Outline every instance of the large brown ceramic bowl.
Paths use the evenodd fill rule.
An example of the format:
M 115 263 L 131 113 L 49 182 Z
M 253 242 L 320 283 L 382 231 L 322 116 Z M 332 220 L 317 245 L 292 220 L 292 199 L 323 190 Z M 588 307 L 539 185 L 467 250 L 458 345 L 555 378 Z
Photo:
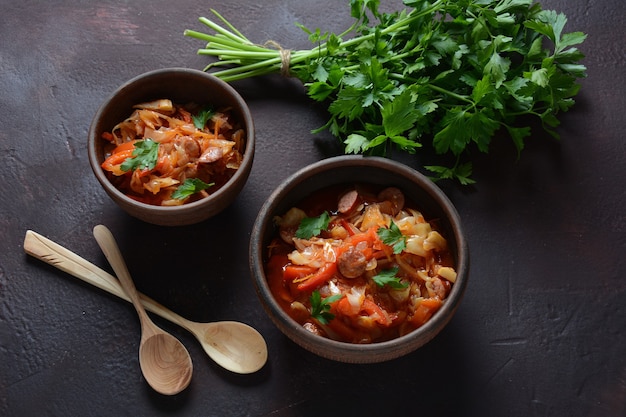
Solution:
M 160 225 L 173 226 L 187 225 L 197 223 L 216 215 L 230 205 L 240 192 L 248 178 L 253 163 L 255 144 L 255 135 L 253 121 L 247 105 L 238 93 L 227 83 L 209 74 L 197 70 L 181 68 L 170 68 L 148 72 L 131 79 L 118 88 L 102 105 L 95 115 L 88 133 L 88 152 L 90 164 L 96 177 L 108 195 L 124 210 L 130 215 L 149 223 Z M 150 205 L 132 199 L 120 192 L 108 179 L 101 165 L 105 158 L 104 148 L 105 142 L 101 137 L 103 132 L 110 132 L 113 127 L 131 115 L 135 104 L 152 101 L 159 99 L 169 99 L 178 104 L 195 103 L 199 105 L 210 105 L 216 109 L 229 107 L 247 134 L 242 164 L 227 184 L 209 196 L 192 203 L 171 207 Z
M 288 178 L 272 193 L 260 210 L 252 231 L 250 245 L 250 266 L 257 293 L 267 314 L 279 329 L 294 342 L 310 352 L 329 359 L 349 363 L 372 363 L 390 360 L 410 353 L 427 343 L 441 331 L 455 314 L 467 285 L 469 270 L 469 251 L 458 214 L 452 204 L 442 191 L 426 177 L 405 165 L 385 158 L 353 156 L 342 156 L 326 159 L 306 167 Z M 268 244 L 277 233 L 273 218 L 283 214 L 313 192 L 333 185 L 356 183 L 398 187 L 417 206 L 427 219 L 437 219 L 442 233 L 448 242 L 448 246 L 454 259 L 457 277 L 449 295 L 443 305 L 426 324 L 410 333 L 392 340 L 368 344 L 354 344 L 332 340 L 308 331 L 289 316 L 276 301 L 269 287 L 264 268 L 268 255 Z

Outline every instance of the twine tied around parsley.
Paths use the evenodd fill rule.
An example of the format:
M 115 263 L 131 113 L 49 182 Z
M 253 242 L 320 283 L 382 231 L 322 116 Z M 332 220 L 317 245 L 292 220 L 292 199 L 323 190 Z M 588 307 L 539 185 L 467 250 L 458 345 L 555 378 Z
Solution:
M 275 49 L 279 51 L 280 56 L 281 60 L 280 74 L 285 77 L 290 77 L 290 67 L 291 53 L 291 49 L 287 49 L 282 47 L 277 41 L 269 40 L 264 43 L 263 47 L 270 47 Z

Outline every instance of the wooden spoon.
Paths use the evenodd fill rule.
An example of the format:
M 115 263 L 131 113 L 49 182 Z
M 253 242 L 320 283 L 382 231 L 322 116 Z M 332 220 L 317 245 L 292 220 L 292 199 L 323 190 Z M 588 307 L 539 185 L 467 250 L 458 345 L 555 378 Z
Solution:
M 201 344 L 207 354 L 219 365 L 230 371 L 242 374 L 246 374 L 255 372 L 262 368 L 267 360 L 268 353 L 265 341 L 259 332 L 246 324 L 234 321 L 227 321 L 208 323 L 201 323 L 190 321 L 171 311 L 145 295 L 139 293 L 139 298 L 146 309 L 157 315 L 190 331 Z M 115 277 L 67 249 L 47 238 L 33 231 L 27 230 L 24 242 L 24 249 L 26 253 L 101 289 L 130 302 L 130 298 L 126 294 Z
M 180 341 L 154 324 L 148 316 L 140 300 L 139 296 L 115 239 L 109 229 L 102 225 L 97 225 L 93 231 L 94 236 L 100 247 L 116 274 L 124 290 L 129 297 L 139 316 L 142 332 L 139 353 L 139 360 L 141 369 L 146 380 L 151 387 L 158 392 L 167 395 L 177 394 L 188 386 L 191 379 L 193 367 L 189 353 Z

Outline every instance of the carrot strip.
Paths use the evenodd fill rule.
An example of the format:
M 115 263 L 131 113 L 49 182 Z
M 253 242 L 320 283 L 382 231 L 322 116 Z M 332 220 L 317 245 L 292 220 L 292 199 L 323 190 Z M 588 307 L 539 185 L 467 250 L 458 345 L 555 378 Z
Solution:
M 334 311 L 332 310 L 335 314 L 344 316 L 349 317 L 356 315 L 355 314 L 354 310 L 348 298 L 344 296 L 338 301 L 333 305 Z
M 441 307 L 442 303 L 441 299 L 434 297 L 423 299 L 416 308 L 412 316 L 409 320 L 416 328 L 421 326 L 429 320 L 437 310 Z
M 326 326 L 337 336 L 343 341 L 353 343 L 357 342 L 359 340 L 357 331 L 342 321 L 337 318 L 334 319 L 329 321 L 329 322 Z
M 309 266 L 303 265 L 294 265 L 290 264 L 283 268 L 283 279 L 286 281 L 292 281 L 297 280 L 303 278 L 316 272 L 317 269 Z
M 337 271 L 337 264 L 334 262 L 330 262 L 322 267 L 308 279 L 298 284 L 297 289 L 301 291 L 311 291 L 329 280 L 334 276 Z
M 103 132 L 101 136 L 104 139 L 112 143 L 115 143 L 115 138 L 113 134 L 109 132 Z
M 372 318 L 379 324 L 386 327 L 390 326 L 392 324 L 392 320 L 387 312 L 386 312 L 372 300 L 365 298 L 357 312 L 350 303 L 347 297 L 343 297 L 333 306 L 335 314 L 354 319 L 361 313 L 365 313 Z
M 108 157 L 101 165 L 103 169 L 111 171 L 114 166 L 121 164 L 125 160 L 130 157 L 132 157 L 133 150 L 126 150 L 128 151 L 123 151 L 115 153 Z
M 136 140 L 132 140 L 123 143 L 119 145 L 113 150 L 112 154 L 115 154 L 119 152 L 124 152 L 129 150 L 134 151 L 135 147 Z
M 118 166 L 122 163 L 128 158 L 132 157 L 135 147 L 134 147 L 136 140 L 131 141 L 125 142 L 117 146 L 109 157 L 105 159 L 101 166 L 104 170 L 112 172 L 116 175 L 122 175 L 123 173 Z
M 121 170 L 120 166 L 127 158 L 131 158 L 133 153 L 133 148 L 128 150 L 124 150 L 114 153 L 105 160 L 101 165 L 104 170 L 112 173 L 117 176 L 125 175 L 125 172 Z
M 378 250 L 372 253 L 372 258 L 381 259 L 385 258 L 389 256 L 389 254 L 383 250 Z
M 361 251 L 369 261 L 374 255 L 372 247 L 375 243 L 377 239 L 377 236 L 375 232 L 376 228 L 371 228 L 364 232 L 350 235 L 344 242 L 341 246 L 335 248 L 335 254 L 337 258 L 350 248 L 355 247 L 360 243 L 365 242 L 367 247 L 361 249 Z
M 392 322 L 387 313 L 379 306 L 373 301 L 367 298 L 366 297 L 363 303 L 362 310 L 364 311 L 378 323 L 384 326 L 389 326 Z
M 355 234 L 354 227 L 345 219 L 343 217 L 340 221 L 341 226 L 345 229 L 350 236 L 354 236 L 356 233 Z
M 362 233 L 354 234 L 345 240 L 354 246 L 361 242 L 367 242 L 368 246 L 372 246 L 378 238 L 376 233 L 378 228 L 377 227 L 373 227 Z

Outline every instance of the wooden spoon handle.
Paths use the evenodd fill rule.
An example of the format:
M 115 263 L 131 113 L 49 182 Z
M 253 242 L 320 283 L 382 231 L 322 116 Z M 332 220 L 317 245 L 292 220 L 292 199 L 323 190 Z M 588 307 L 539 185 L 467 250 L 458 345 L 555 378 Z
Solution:
M 49 239 L 31 230 L 27 230 L 24 241 L 24 252 L 61 270 L 124 300 L 131 302 L 130 298 L 126 295 L 119 282 L 115 277 L 71 251 Z M 143 306 L 148 310 L 171 322 L 186 328 L 189 321 L 173 312 L 147 296 L 139 293 L 139 297 Z
M 124 290 L 131 300 L 137 311 L 143 319 L 145 315 L 144 309 L 140 302 L 136 288 L 121 253 L 116 241 L 109 229 L 102 225 L 96 225 L 93 230 L 94 237 L 111 266 L 115 272 Z

